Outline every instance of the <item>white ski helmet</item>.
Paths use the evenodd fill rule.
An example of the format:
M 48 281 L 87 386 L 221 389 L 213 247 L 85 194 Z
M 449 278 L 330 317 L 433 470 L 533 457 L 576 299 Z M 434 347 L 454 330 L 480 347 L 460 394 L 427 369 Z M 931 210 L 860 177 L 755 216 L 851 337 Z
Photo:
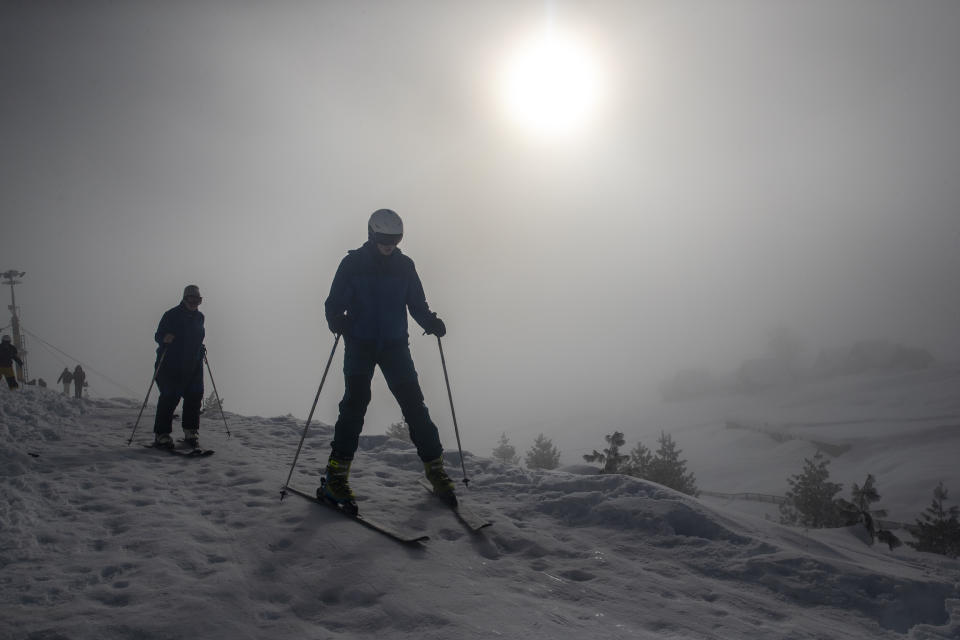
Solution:
M 368 223 L 368 239 L 375 241 L 380 244 L 395 245 L 399 243 L 403 235 L 403 222 L 399 215 L 394 211 L 390 209 L 379 209 L 370 216 Z

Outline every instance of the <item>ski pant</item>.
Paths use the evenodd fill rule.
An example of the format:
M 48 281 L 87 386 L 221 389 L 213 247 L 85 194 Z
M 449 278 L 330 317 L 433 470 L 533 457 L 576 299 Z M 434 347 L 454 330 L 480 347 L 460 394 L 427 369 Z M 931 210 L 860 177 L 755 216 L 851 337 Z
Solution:
M 69 396 L 71 395 L 70 390 L 71 383 L 69 382 L 63 382 L 63 389 L 64 395 Z
M 12 365 L 9 367 L 0 367 L 0 376 L 5 377 L 8 385 L 11 390 L 19 387 L 16 377 L 15 371 Z
M 161 395 L 158 400 L 154 428 L 155 434 L 169 434 L 172 430 L 173 415 L 182 397 L 183 400 L 182 421 L 182 429 L 198 431 L 201 406 L 204 394 L 202 369 L 198 367 L 191 380 L 185 381 L 179 378 L 161 373 L 157 375 L 157 385 Z
M 75 397 L 79 399 L 80 398 L 82 397 L 83 387 L 83 381 L 79 381 L 81 382 L 75 382 Z
M 345 393 L 339 405 L 339 415 L 335 426 L 334 439 L 331 444 L 332 456 L 341 460 L 352 460 L 357 449 L 366 411 L 371 398 L 371 383 L 375 367 L 379 366 L 390 390 L 398 402 L 404 418 L 409 427 L 411 439 L 422 461 L 429 461 L 441 457 L 443 451 L 437 427 L 431 420 L 422 392 L 408 345 L 404 341 L 378 349 L 376 344 L 346 338 L 344 361 Z

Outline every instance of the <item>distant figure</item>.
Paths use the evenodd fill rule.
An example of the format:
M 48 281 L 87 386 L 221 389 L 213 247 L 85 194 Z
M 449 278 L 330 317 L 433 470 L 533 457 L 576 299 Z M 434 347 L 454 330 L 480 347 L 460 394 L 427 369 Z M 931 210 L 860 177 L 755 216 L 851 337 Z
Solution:
M 371 396 L 371 382 L 377 365 L 399 405 L 427 477 L 438 496 L 456 505 L 455 486 L 443 467 L 442 447 L 437 428 L 430 418 L 409 348 L 407 312 L 429 334 L 441 337 L 446 333 L 445 325 L 429 307 L 413 261 L 396 247 L 403 237 L 403 222 L 394 210 L 379 209 L 368 220 L 368 241 L 358 249 L 349 251 L 338 267 L 325 303 L 325 314 L 329 330 L 344 337 L 344 365 L 345 389 L 334 430 L 334 437 L 319 496 L 350 512 L 357 513 L 355 497 L 348 483 L 348 477 Z
M 177 405 L 183 398 L 182 423 L 185 444 L 193 448 L 198 448 L 200 412 L 203 399 L 203 364 L 205 353 L 203 341 L 205 337 L 204 316 L 198 309 L 203 300 L 197 285 L 187 285 L 184 290 L 181 303 L 163 314 L 155 334 L 155 340 L 158 345 L 155 365 L 157 386 L 160 392 L 154 426 L 155 446 L 173 448 L 172 423 Z
M 58 383 L 62 381 L 64 395 L 70 397 L 70 388 L 73 378 L 73 374 L 66 365 L 64 369 L 61 373 L 57 380 Z
M 866 511 L 862 511 L 862 517 L 864 525 L 871 537 L 871 545 L 873 539 L 877 537 L 877 534 L 872 515 Z
M 75 396 L 78 400 L 82 397 L 83 389 L 86 384 L 86 376 L 84 371 L 78 363 L 73 372 L 73 379 L 75 392 Z
M 888 544 L 889 550 L 892 551 L 902 545 L 902 541 L 892 532 L 881 528 L 877 533 L 877 539 L 882 542 Z
M 10 335 L 4 335 L 0 341 L 0 376 L 6 377 L 8 385 L 11 390 L 19 388 L 13 363 L 16 362 L 20 367 L 24 366 L 22 360 L 19 358 L 17 349 L 12 343 Z

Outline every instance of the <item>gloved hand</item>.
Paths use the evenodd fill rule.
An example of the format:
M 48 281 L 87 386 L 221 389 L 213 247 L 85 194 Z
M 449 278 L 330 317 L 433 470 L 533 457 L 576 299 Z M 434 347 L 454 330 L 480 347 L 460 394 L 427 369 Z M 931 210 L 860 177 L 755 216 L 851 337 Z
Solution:
M 344 315 L 340 315 L 334 317 L 328 324 L 330 331 L 335 334 L 344 335 L 348 334 L 352 323 L 351 317 Z
M 435 335 L 442 338 L 446 334 L 446 330 L 444 322 L 434 314 L 432 320 L 428 321 L 428 325 L 425 329 L 426 333 L 430 335 Z

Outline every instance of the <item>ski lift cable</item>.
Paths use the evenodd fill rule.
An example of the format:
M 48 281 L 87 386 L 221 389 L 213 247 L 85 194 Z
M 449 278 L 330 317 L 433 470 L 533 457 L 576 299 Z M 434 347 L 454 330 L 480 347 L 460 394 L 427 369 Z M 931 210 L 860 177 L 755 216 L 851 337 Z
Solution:
M 39 344 L 52 358 L 64 366 L 68 366 L 69 361 L 63 357 L 58 353 L 48 346 L 41 341 L 40 340 Z
M 130 396 L 136 396 L 135 392 L 124 385 L 113 380 L 104 374 L 98 371 L 85 363 L 78 358 L 74 357 L 30 331 L 26 329 L 21 325 L 21 330 L 35 339 L 68 358 L 81 364 L 88 370 L 121 389 L 132 395 Z

